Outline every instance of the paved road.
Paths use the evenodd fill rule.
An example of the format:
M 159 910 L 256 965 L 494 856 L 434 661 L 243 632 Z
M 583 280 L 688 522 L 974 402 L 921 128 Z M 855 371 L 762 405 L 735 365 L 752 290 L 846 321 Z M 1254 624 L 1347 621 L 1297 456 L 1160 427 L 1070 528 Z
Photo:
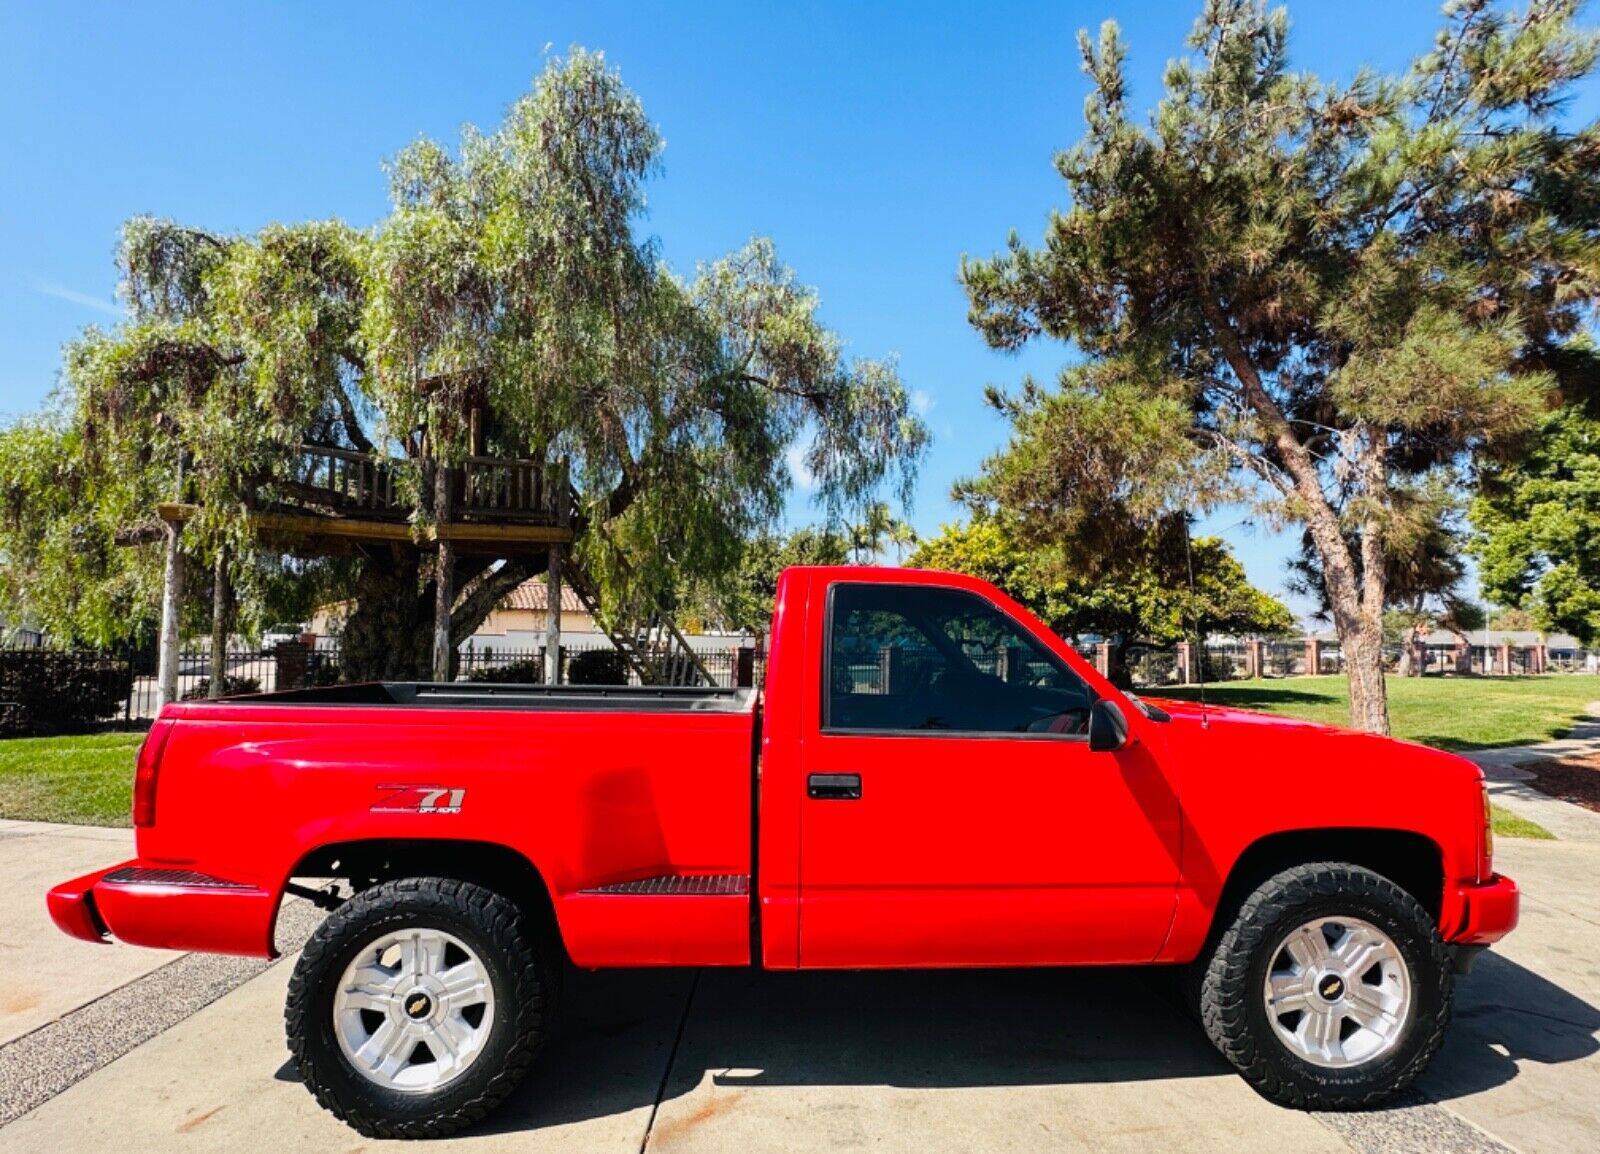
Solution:
M 507 1110 L 478 1132 L 429 1149 L 606 1152 L 878 1149 L 929 1152 L 943 1150 L 1250 1151 L 1572 1151 L 1600 1147 L 1600 844 L 1509 842 L 1501 846 L 1502 865 L 1526 887 L 1525 925 L 1462 984 L 1459 1014 L 1443 1055 L 1406 1106 L 1365 1115 L 1313 1116 L 1272 1107 L 1233 1076 L 1151 974 L 1133 971 L 774 975 L 722 971 L 573 974 L 566 1027 Z M 173 981 L 171 967 L 142 976 L 54 1025 L 50 1049 L 87 1048 L 99 1070 L 0 1129 L 0 1151 L 148 1151 L 285 1149 L 342 1152 L 372 1147 L 319 1110 L 287 1066 L 280 1017 L 288 965 L 212 976 L 201 1001 L 234 982 L 237 988 L 117 1058 L 115 1034 L 127 1013 L 93 1014 L 96 1006 L 182 1005 L 199 979 Z M 0 1105 L 9 1091 L 5 1060 L 42 1031 L 0 1048 Z M 122 948 L 66 944 L 77 955 L 121 954 Z

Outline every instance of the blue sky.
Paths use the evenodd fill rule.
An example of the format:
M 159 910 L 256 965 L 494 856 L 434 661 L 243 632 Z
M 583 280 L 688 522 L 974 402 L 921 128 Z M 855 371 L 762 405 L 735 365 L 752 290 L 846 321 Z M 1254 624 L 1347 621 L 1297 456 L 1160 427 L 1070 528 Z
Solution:
M 1132 104 L 1153 105 L 1163 64 L 1179 53 L 1200 1 L 831 5 L 539 3 L 458 5 L 296 4 L 261 5 L 0 3 L 0 417 L 35 410 L 58 378 L 61 346 L 85 324 L 115 321 L 113 249 L 119 223 L 134 213 L 154 213 L 218 231 L 252 231 L 271 221 L 337 217 L 364 227 L 387 207 L 381 161 L 420 134 L 454 143 L 462 123 L 492 126 L 554 53 L 578 44 L 607 53 L 667 140 L 664 174 L 651 186 L 647 229 L 659 237 L 666 260 L 685 272 L 763 233 L 822 299 L 825 317 L 860 355 L 896 354 L 936 436 L 911 515 L 920 532 L 957 517 L 948 489 L 1004 440 L 1004 425 L 981 405 L 982 385 L 1055 374 L 1067 351 L 1044 345 L 1015 358 L 990 352 L 965 324 L 965 300 L 954 276 L 960 255 L 998 249 L 1012 227 L 1033 240 L 1064 195 L 1050 159 L 1081 134 L 1085 86 L 1073 42 L 1078 28 L 1117 18 L 1129 43 Z M 1292 4 L 1294 64 L 1335 79 L 1364 63 L 1395 70 L 1429 47 L 1439 16 L 1431 0 L 1302 0 Z M 1258 585 L 1280 591 L 1286 543 L 1225 510 L 1208 524 L 1231 541 Z M 1591 84 L 1571 114 L 1600 114 L 1600 92 Z

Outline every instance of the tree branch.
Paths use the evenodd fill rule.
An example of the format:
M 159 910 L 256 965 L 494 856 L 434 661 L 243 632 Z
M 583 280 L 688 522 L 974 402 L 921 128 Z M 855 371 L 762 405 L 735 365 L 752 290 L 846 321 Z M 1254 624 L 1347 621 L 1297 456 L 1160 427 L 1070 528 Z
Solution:
M 507 560 L 498 570 L 483 575 L 472 584 L 452 610 L 450 623 L 451 645 L 457 646 L 467 639 L 497 606 L 518 586 L 529 578 L 544 572 L 548 565 L 548 552 L 536 558 L 518 558 Z
M 342 386 L 335 390 L 343 424 L 347 435 L 356 449 L 362 452 L 369 453 L 376 452 L 373 445 L 362 429 L 352 401 Z

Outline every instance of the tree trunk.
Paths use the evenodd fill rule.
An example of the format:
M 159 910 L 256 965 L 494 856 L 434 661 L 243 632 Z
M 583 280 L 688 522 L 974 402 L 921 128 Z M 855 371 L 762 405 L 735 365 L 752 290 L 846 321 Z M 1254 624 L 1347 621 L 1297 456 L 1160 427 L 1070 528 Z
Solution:
M 1350 694 L 1350 714 L 1353 727 L 1371 733 L 1388 734 L 1390 727 L 1382 658 L 1383 637 L 1380 619 L 1374 616 L 1362 620 L 1352 628 L 1340 630 Z
M 414 548 L 398 545 L 385 552 L 375 552 L 363 562 L 354 587 L 355 607 L 346 622 L 341 639 L 341 676 L 346 681 L 426 679 L 431 669 L 431 581 L 426 591 L 420 588 L 420 556 Z
M 1367 516 L 1360 531 L 1360 570 L 1337 514 L 1325 494 L 1317 464 L 1264 384 L 1220 304 L 1208 295 L 1200 301 L 1222 351 L 1241 383 L 1244 402 L 1261 420 L 1286 476 L 1273 479 L 1285 496 L 1297 502 L 1321 562 L 1323 580 L 1343 651 L 1350 694 L 1350 721 L 1356 729 L 1387 735 L 1389 726 L 1382 658 L 1382 616 L 1386 592 L 1381 528 L 1375 516 Z M 1369 433 L 1358 460 L 1369 504 L 1381 504 L 1386 496 L 1382 437 Z
M 227 664 L 227 642 L 230 626 L 231 593 L 228 572 L 226 548 L 219 545 L 214 565 L 214 575 L 210 663 L 211 676 L 209 680 L 208 697 L 214 699 L 222 697 L 225 691 Z

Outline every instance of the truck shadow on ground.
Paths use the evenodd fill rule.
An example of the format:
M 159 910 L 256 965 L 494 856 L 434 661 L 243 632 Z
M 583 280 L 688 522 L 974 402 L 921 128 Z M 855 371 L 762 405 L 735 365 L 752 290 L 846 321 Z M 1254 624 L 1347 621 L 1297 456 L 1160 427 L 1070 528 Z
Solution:
M 1230 1075 L 1230 1069 L 1180 1005 L 1170 973 L 1158 970 L 1051 970 L 780 974 L 708 970 L 699 973 L 638 971 L 570 975 L 565 1022 L 524 1086 L 479 1132 L 516 1131 L 607 1116 L 688 1094 L 708 1080 L 717 1087 L 887 1086 L 910 1089 L 1136 1083 Z M 1472 1094 L 1516 1078 L 1523 1064 L 1579 1061 L 1600 1051 L 1600 1010 L 1511 961 L 1489 954 L 1462 983 L 1457 1016 L 1442 1054 L 1421 1085 L 1428 1096 L 1440 1101 Z

